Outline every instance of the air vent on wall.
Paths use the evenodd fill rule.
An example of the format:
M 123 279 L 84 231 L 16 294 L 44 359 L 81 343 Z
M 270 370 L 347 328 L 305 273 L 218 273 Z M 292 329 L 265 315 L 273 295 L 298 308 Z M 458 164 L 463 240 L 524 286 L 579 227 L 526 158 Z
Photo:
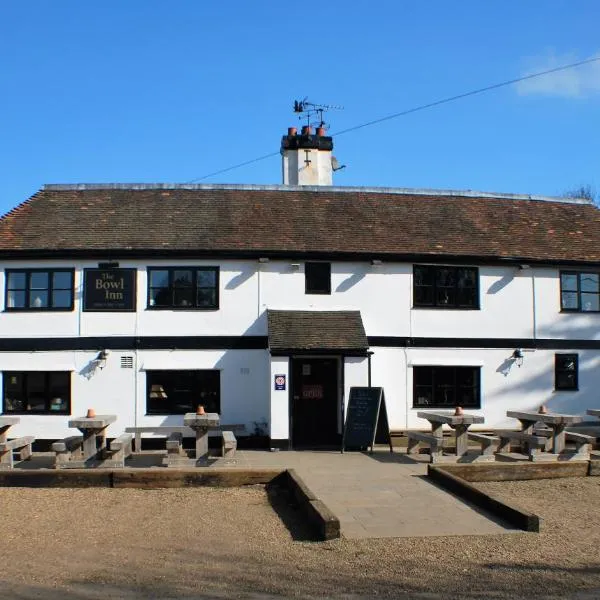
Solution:
M 131 356 L 122 356 L 121 359 L 121 368 L 126 368 L 130 369 L 133 368 L 133 357 Z

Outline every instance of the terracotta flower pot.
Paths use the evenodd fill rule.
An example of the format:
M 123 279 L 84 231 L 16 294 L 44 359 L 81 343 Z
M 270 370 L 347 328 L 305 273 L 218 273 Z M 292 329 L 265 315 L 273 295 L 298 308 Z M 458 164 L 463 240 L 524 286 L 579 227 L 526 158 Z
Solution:
M 198 405 L 197 409 L 196 410 L 196 414 L 198 415 L 202 415 L 206 414 L 203 405 Z
M 92 408 L 88 408 L 86 416 L 88 418 L 92 418 L 96 416 L 95 410 Z
M 464 411 L 462 407 L 461 406 L 457 406 L 455 410 L 455 416 L 460 416 L 464 415 Z
M 545 405 L 541 405 L 539 408 L 538 413 L 541 414 L 546 414 L 548 411 L 546 406 Z

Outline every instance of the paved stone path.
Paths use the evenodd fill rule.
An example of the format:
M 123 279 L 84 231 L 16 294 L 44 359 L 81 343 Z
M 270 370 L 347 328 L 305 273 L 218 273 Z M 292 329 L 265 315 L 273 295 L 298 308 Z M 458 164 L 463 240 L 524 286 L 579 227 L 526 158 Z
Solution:
M 376 450 L 373 454 L 351 452 L 265 452 L 237 451 L 235 466 L 294 468 L 313 492 L 324 502 L 340 520 L 342 535 L 347 538 L 476 535 L 507 533 L 515 531 L 487 514 L 436 486 L 425 477 L 428 457 L 408 458 L 405 453 Z

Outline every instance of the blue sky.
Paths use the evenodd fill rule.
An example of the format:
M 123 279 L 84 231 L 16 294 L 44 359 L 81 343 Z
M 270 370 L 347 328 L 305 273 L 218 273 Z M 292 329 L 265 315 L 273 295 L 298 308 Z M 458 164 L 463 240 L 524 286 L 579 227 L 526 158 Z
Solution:
M 291 110 L 294 98 L 345 106 L 327 114 L 331 133 L 419 105 L 540 70 L 599 55 L 600 4 L 595 0 L 454 0 L 396 0 L 305 2 L 222 0 L 218 2 L 137 0 L 90 2 L 70 0 L 6 0 L 0 4 L 0 213 L 9 210 L 47 183 L 104 182 L 188 182 L 238 163 L 276 151 L 288 126 L 301 124 Z M 600 62 L 494 91 L 334 137 L 334 155 L 348 167 L 336 174 L 335 185 L 445 188 L 556 195 L 584 183 L 600 191 Z M 204 183 L 281 183 L 280 156 L 200 181 Z

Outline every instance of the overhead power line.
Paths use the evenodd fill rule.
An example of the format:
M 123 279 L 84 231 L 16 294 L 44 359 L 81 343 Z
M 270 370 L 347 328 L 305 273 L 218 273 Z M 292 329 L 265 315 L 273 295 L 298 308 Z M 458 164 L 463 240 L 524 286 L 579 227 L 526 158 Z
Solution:
M 338 136 L 387 121 L 472 96 L 483 93 L 517 83 L 550 74 L 574 68 L 595 62 L 600 61 L 600 56 L 598 56 L 543 71 L 501 82 L 435 101 L 398 112 L 332 133 L 332 136 Z M 251 164 L 279 155 L 279 151 L 277 151 L 210 173 L 190 181 L 187 183 L 194 183 Z

